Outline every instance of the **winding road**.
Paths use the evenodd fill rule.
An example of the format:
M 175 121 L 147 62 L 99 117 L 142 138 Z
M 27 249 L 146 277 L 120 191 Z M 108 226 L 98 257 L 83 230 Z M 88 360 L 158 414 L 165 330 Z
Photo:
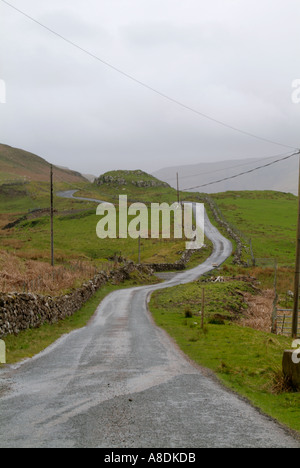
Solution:
M 0 370 L 0 447 L 21 448 L 25 447 L 44 448 L 154 448 L 273 447 L 300 448 L 299 443 L 274 421 L 263 415 L 242 399 L 225 388 L 184 356 L 167 334 L 154 324 L 147 307 L 150 294 L 155 290 L 190 282 L 212 269 L 215 263 L 221 264 L 231 254 L 232 246 L 210 222 L 206 214 L 205 231 L 215 246 L 212 256 L 196 268 L 178 274 L 165 283 L 117 291 L 107 296 L 99 306 L 93 318 L 87 326 L 64 336 L 40 354 L 17 365 Z

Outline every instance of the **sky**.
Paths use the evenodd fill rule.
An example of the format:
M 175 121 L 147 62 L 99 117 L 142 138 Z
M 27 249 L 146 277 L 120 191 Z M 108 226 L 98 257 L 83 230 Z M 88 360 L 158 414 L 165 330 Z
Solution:
M 300 0 L 51 0 L 9 0 L 12 5 L 100 59 L 96 59 L 61 39 L 19 13 L 0 0 L 0 81 L 6 90 L 6 103 L 0 102 L 0 142 L 32 152 L 57 165 L 66 166 L 81 173 L 99 175 L 109 170 L 126 169 L 141 169 L 150 173 L 165 167 L 219 161 L 266 157 L 288 152 L 300 147 L 300 102 L 293 100 L 293 83 L 300 78 Z M 205 114 L 230 126 L 280 144 L 270 143 L 233 130 L 199 115 Z M 149 88 L 171 98 L 167 99 Z

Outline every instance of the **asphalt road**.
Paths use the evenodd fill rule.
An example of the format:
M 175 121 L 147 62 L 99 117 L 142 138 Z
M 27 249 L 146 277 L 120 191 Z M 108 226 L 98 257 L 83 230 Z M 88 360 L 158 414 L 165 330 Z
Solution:
M 300 447 L 299 442 L 273 421 L 260 413 L 240 398 L 226 389 L 185 357 L 167 335 L 154 324 L 147 308 L 148 297 L 154 290 L 192 281 L 211 269 L 213 263 L 222 263 L 231 253 L 231 243 L 212 226 L 207 218 L 205 227 L 207 236 L 213 240 L 215 248 L 213 254 L 206 262 L 194 269 L 179 274 L 164 284 L 117 291 L 107 296 L 98 308 L 88 326 L 63 337 L 39 355 L 16 366 L 12 366 L 0 371 L 0 447 L 21 448 L 25 447 L 42 448 L 142 448 L 285 447 Z

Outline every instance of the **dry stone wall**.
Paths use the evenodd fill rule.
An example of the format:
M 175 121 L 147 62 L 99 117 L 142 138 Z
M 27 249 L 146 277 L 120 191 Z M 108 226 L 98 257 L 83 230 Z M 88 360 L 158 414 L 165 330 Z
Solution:
M 206 196 L 205 201 L 209 206 L 211 210 L 216 221 L 226 230 L 229 235 L 236 243 L 236 249 L 234 253 L 233 254 L 233 263 L 236 264 L 240 265 L 244 265 L 244 262 L 242 260 L 243 242 L 239 235 L 238 235 L 230 225 L 225 219 L 220 217 L 220 214 L 215 203 L 211 198 L 207 197 Z
M 145 267 L 139 266 L 130 263 L 121 267 L 108 274 L 101 272 L 91 280 L 80 288 L 75 290 L 69 294 L 57 297 L 37 295 L 30 293 L 14 293 L 6 294 L 0 293 L 0 339 L 10 334 L 17 334 L 21 331 L 30 328 L 37 328 L 46 323 L 51 324 L 72 315 L 82 307 L 93 295 L 96 291 L 109 282 L 118 284 L 130 278 L 130 274 L 136 270 L 146 273 L 152 272 Z
M 32 293 L 0 293 L 0 339 L 10 334 L 17 335 L 20 331 L 32 328 L 37 328 L 46 323 L 51 324 L 70 316 L 76 312 L 93 296 L 96 291 L 109 282 L 119 284 L 129 278 L 132 272 L 137 271 L 151 275 L 154 272 L 184 270 L 194 251 L 188 250 L 183 253 L 181 259 L 174 263 L 152 264 L 135 265 L 132 261 L 125 264 L 125 265 L 115 269 L 109 274 L 102 272 L 98 273 L 94 278 L 80 288 L 73 291 L 69 294 L 57 297 L 37 295 Z
M 195 252 L 195 250 L 190 249 L 184 251 L 180 259 L 180 260 L 177 261 L 173 263 L 157 263 L 145 264 L 155 272 L 172 271 L 178 271 L 183 270 L 185 269 L 187 264 L 190 260 L 192 256 Z

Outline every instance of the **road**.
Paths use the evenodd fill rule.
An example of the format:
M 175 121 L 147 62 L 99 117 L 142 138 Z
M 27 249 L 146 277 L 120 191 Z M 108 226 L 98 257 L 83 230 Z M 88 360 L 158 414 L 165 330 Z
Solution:
M 272 420 L 261 414 L 245 401 L 226 389 L 212 377 L 186 358 L 165 332 L 155 325 L 147 308 L 147 302 L 151 293 L 156 290 L 192 281 L 211 269 L 213 263 L 222 263 L 231 254 L 232 246 L 206 218 L 205 233 L 214 242 L 214 252 L 208 260 L 194 269 L 180 273 L 166 283 L 117 291 L 107 296 L 99 306 L 93 318 L 85 328 L 66 335 L 34 358 L 0 371 L 0 447 L 19 448 L 145 448 L 282 447 L 300 447 L 299 442 Z
M 56 194 L 58 197 L 72 199 L 84 201 L 89 201 L 99 203 L 109 203 L 104 201 L 92 198 L 79 197 L 75 197 L 74 194 L 79 190 L 67 190 L 69 191 L 57 192 Z

